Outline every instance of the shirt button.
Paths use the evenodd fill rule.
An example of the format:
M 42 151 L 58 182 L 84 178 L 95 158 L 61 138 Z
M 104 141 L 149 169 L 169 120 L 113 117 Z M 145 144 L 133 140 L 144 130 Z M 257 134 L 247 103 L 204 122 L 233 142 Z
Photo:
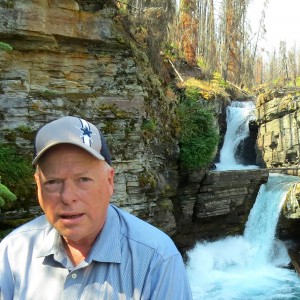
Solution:
M 77 274 L 75 273 L 74 273 L 70 276 L 74 279 L 78 278 L 77 277 Z

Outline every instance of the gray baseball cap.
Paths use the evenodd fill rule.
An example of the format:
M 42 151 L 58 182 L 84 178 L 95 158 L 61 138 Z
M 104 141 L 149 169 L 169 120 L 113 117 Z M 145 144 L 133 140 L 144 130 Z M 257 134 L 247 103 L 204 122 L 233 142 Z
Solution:
M 62 143 L 72 144 L 82 148 L 100 160 L 104 160 L 111 165 L 111 160 L 108 148 L 104 137 L 100 130 L 94 125 L 85 120 L 78 117 L 69 116 L 65 116 L 49 123 L 43 126 L 38 132 L 36 136 L 34 148 L 35 152 L 35 157 L 32 163 L 36 165 L 38 160 L 49 148 Z

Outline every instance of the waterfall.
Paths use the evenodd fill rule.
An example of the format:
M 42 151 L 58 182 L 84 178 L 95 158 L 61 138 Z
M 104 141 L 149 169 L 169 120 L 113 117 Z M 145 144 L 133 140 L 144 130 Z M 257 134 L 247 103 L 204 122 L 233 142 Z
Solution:
M 276 240 L 275 238 L 277 222 L 280 215 L 281 209 L 286 197 L 288 191 L 294 183 L 300 182 L 300 177 L 275 174 L 269 174 L 270 178 L 268 184 L 262 185 L 255 203 L 249 215 L 244 232 L 244 237 L 253 245 L 255 245 L 255 250 L 254 254 L 256 258 L 256 262 L 262 263 L 266 262 L 275 255 L 274 251 L 276 250 Z
M 220 152 L 220 162 L 216 164 L 216 170 L 222 171 L 223 170 L 231 170 L 250 169 L 257 168 L 257 166 L 246 166 L 239 164 L 236 158 L 237 151 L 240 144 L 250 135 L 249 126 L 249 122 L 255 120 L 255 107 L 254 103 L 249 101 L 243 102 L 233 101 L 230 106 L 226 107 L 226 114 L 227 128 L 224 140 L 223 146 Z
M 286 268 L 290 261 L 285 244 L 275 237 L 277 224 L 281 209 L 288 191 L 296 182 L 300 182 L 300 178 L 298 177 L 275 174 L 270 174 L 268 182 L 261 186 L 257 199 L 250 213 L 242 236 L 232 236 L 212 242 L 200 242 L 188 253 L 189 261 L 187 269 L 192 288 L 194 300 L 265 300 L 300 299 L 300 279 L 294 270 Z
M 181 1 L 182 0 L 177 0 L 175 1 L 176 9 L 177 14 L 178 13 L 180 9 Z

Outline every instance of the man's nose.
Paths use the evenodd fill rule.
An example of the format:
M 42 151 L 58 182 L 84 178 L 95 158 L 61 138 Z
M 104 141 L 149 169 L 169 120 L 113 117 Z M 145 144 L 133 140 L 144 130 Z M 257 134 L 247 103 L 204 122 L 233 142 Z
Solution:
M 62 202 L 66 204 L 70 204 L 75 201 L 76 201 L 76 188 L 74 182 L 66 180 L 67 181 L 64 181 L 61 192 L 61 198 Z

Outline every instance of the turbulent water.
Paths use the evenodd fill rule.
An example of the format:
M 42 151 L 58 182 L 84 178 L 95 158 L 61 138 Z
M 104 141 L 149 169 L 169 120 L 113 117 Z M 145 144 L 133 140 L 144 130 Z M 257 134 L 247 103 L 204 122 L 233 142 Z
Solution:
M 241 143 L 250 135 L 249 128 L 249 122 L 255 119 L 255 105 L 251 101 L 243 102 L 234 101 L 231 105 L 227 107 L 226 114 L 227 128 L 226 133 L 224 139 L 224 143 L 220 153 L 220 162 L 216 164 L 216 169 L 220 171 L 225 170 L 233 170 L 250 169 L 257 168 L 257 166 L 249 166 L 242 165 L 238 163 L 235 156 L 239 145 Z
M 270 174 L 268 184 L 262 185 L 255 203 L 250 213 L 243 236 L 229 237 L 212 242 L 200 242 L 188 253 L 189 261 L 187 269 L 192 288 L 194 300 L 281 300 L 286 299 L 293 300 L 300 299 L 300 279 L 294 270 L 286 268 L 290 261 L 285 244 L 275 238 L 276 228 L 281 208 L 287 192 L 293 183 L 300 181 L 299 177 Z

